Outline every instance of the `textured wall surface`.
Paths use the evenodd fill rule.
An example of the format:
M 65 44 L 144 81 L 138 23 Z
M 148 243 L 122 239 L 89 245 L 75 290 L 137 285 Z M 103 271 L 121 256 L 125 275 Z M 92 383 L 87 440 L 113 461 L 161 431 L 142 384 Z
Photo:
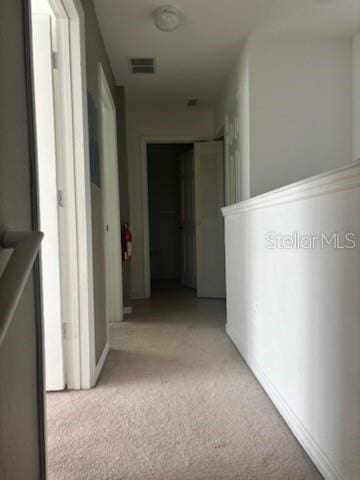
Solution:
M 129 187 L 128 164 L 127 138 L 126 107 L 125 87 L 117 86 L 115 100 L 116 100 L 117 114 L 118 147 L 119 163 L 119 179 L 121 220 L 122 224 L 126 223 L 130 224 L 129 203 Z M 129 262 L 123 262 L 123 298 L 124 306 L 131 306 L 131 266 Z
M 37 341 L 36 337 L 38 320 L 35 307 L 34 279 L 30 277 L 4 341 L 0 348 L 0 478 L 6 480 L 39 480 L 41 469 L 38 426 L 40 404 L 37 389 L 38 374 L 37 365 Z M 28 231 L 32 229 L 32 218 L 31 205 L 32 199 L 28 110 L 26 96 L 24 49 L 23 1 L 17 0 L 5 0 L 0 3 L 0 62 L 7 67 L 1 72 L 0 107 L 0 232 L 7 229 Z M 0 272 L 3 269 L 8 258 L 6 253 L 0 249 Z

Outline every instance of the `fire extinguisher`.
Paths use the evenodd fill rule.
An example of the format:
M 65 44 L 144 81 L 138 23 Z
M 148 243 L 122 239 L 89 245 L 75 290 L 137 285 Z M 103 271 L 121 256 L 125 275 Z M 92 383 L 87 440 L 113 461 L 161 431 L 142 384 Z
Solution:
M 128 261 L 131 259 L 132 253 L 132 233 L 128 223 L 124 223 L 122 231 L 122 245 L 123 261 Z

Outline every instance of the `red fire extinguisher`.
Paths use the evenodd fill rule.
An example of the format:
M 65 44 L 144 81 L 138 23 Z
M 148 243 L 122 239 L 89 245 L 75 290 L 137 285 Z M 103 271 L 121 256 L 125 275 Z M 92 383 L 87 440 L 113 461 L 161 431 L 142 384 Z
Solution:
M 128 223 L 124 223 L 122 231 L 122 245 L 123 261 L 128 261 L 131 259 L 132 253 L 132 233 Z

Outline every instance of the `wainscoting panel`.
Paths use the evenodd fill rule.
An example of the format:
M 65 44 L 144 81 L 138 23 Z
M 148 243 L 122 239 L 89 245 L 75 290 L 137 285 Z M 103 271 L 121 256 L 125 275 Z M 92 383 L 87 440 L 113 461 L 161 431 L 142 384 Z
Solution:
M 360 216 L 360 162 L 355 162 L 347 167 L 297 183 L 223 209 L 225 225 L 227 301 L 227 332 L 258 379 L 298 439 L 327 480 L 358 480 L 360 476 Z

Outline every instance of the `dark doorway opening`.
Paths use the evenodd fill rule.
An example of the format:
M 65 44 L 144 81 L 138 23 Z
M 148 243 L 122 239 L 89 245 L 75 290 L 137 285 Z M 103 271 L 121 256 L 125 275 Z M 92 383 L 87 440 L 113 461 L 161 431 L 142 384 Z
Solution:
M 150 258 L 151 283 L 152 287 L 160 282 L 168 281 L 182 283 L 184 273 L 186 252 L 184 252 L 184 200 L 184 177 L 182 173 L 182 157 L 187 152 L 193 151 L 193 144 L 147 144 L 147 151 L 149 214 Z

